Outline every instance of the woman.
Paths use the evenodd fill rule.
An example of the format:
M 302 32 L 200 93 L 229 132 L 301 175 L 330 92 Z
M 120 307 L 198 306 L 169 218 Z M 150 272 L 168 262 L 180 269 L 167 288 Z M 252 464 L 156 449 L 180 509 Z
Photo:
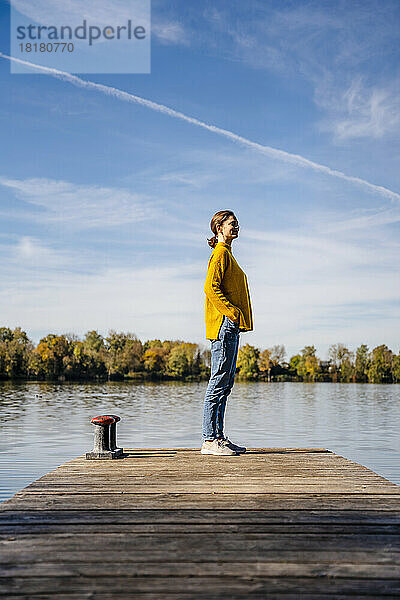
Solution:
M 207 274 L 204 289 L 206 296 L 205 305 L 206 337 L 211 340 L 211 374 L 204 401 L 203 428 L 203 441 L 201 453 L 225 456 L 230 456 L 245 452 L 246 448 L 233 444 L 224 434 L 224 416 L 227 398 L 233 386 L 235 374 L 240 331 L 249 331 L 253 329 L 252 309 L 246 276 L 233 257 L 231 247 L 232 241 L 238 237 L 239 225 L 234 213 L 228 209 L 216 213 L 211 220 L 210 226 L 214 235 L 208 242 L 213 249 L 208 265 Z

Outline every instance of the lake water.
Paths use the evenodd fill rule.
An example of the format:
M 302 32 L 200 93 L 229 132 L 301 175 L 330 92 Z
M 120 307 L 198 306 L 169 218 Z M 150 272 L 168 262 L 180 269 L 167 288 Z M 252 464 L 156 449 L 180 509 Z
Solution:
M 13 493 L 62 463 L 91 449 L 93 444 L 93 427 L 90 423 L 90 417 L 106 413 L 118 414 L 122 419 L 118 426 L 118 444 L 123 447 L 199 447 L 201 443 L 201 427 L 203 399 L 207 382 L 193 383 L 168 382 L 162 383 L 119 383 L 57 384 L 32 382 L 20 383 L 0 382 L 0 501 L 10 497 Z M 237 382 L 227 404 L 225 432 L 234 442 L 252 447 L 323 447 L 364 465 L 400 485 L 400 385 L 345 384 L 261 383 Z

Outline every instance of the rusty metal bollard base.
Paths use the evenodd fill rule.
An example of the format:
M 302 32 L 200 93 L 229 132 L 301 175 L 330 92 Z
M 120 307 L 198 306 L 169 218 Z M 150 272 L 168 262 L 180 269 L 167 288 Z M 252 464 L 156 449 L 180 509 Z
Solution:
M 86 453 L 86 460 L 96 460 L 113 459 L 122 458 L 123 456 L 123 450 L 124 449 L 120 448 L 119 449 L 111 451 L 106 451 L 98 453 L 99 452 L 90 452 Z

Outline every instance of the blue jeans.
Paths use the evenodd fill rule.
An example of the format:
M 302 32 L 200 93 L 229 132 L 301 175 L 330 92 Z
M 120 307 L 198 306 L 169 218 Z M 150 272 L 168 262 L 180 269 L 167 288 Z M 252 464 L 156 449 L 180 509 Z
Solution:
M 203 440 L 212 440 L 218 438 L 223 438 L 224 418 L 226 403 L 234 383 L 237 356 L 239 344 L 239 326 L 225 316 L 219 332 L 218 339 L 211 341 L 211 374 L 204 400 L 203 425 Z

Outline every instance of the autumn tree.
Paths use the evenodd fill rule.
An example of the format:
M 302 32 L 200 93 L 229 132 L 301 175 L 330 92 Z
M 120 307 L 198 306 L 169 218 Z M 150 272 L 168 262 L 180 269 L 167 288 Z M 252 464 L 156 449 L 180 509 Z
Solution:
M 8 355 L 8 343 L 13 339 L 12 330 L 7 327 L 0 327 L 0 377 L 4 378 L 8 378 L 9 376 L 7 365 L 8 361 L 7 357 Z
M 353 358 L 353 354 L 344 344 L 339 343 L 329 347 L 329 356 L 331 367 L 332 378 L 335 382 L 338 378 L 342 382 L 349 382 L 352 380 L 354 373 Z
M 354 366 L 355 370 L 355 377 L 356 381 L 361 382 L 365 382 L 368 380 L 369 356 L 369 350 L 367 344 L 362 344 L 356 349 L 355 364 Z
M 83 340 L 85 352 L 89 355 L 99 355 L 105 347 L 104 340 L 103 336 L 95 330 L 92 330 L 85 333 L 84 340 Z
M 32 354 L 30 365 L 30 370 L 34 375 L 48 379 L 56 379 L 64 376 L 64 368 L 70 354 L 71 349 L 71 345 L 69 341 L 64 335 L 49 334 L 42 338 Z
M 188 357 L 188 353 L 185 347 L 184 342 L 178 346 L 174 346 L 171 350 L 168 356 L 166 365 L 167 369 L 166 371 L 169 376 L 178 378 L 182 378 L 190 373 L 190 369 Z
M 157 339 L 152 339 L 154 340 L 147 340 L 143 345 L 143 351 L 144 353 L 149 349 L 156 347 L 159 348 L 164 348 L 163 343 L 161 340 Z
M 298 377 L 299 375 L 299 366 L 301 359 L 301 355 L 299 354 L 295 354 L 297 355 L 292 356 L 289 361 L 288 368 L 289 374 L 293 377 Z
M 393 383 L 399 383 L 400 381 L 400 353 L 396 355 L 394 354 L 392 358 L 392 377 Z
M 108 335 L 105 339 L 106 347 L 106 352 L 104 356 L 104 360 L 106 367 L 109 380 L 113 376 L 122 376 L 140 368 L 143 349 L 141 341 L 132 333 L 126 333 L 110 330 Z
M 10 378 L 27 377 L 29 373 L 29 362 L 30 356 L 34 349 L 34 346 L 24 330 L 17 326 L 14 330 L 3 326 L 0 330 L 0 376 Z
M 168 355 L 168 351 L 160 345 L 161 346 L 153 346 L 146 349 L 143 354 L 142 359 L 143 364 L 146 371 L 154 375 L 158 375 L 159 376 L 165 373 L 166 367 L 166 359 Z
M 105 363 L 106 348 L 103 336 L 95 330 L 87 331 L 84 336 L 82 349 L 84 354 L 87 365 L 87 370 L 90 377 L 102 377 L 106 375 L 107 371 Z
M 239 348 L 237 362 L 237 367 L 239 371 L 239 378 L 247 380 L 254 380 L 258 378 L 259 372 L 258 362 L 259 356 L 259 350 L 256 348 L 248 344 L 247 344 Z
M 258 361 L 258 366 L 259 372 L 262 378 L 267 380 L 269 383 L 271 380 L 271 372 L 272 366 L 271 353 L 271 349 L 265 349 L 259 354 Z
M 0 327 L 0 342 L 5 343 L 6 343 L 10 342 L 13 338 L 13 330 L 7 327 Z
M 393 352 L 385 345 L 380 345 L 372 350 L 370 357 L 370 361 L 367 373 L 369 382 L 374 383 L 387 383 L 392 381 L 392 364 Z
M 313 346 L 305 346 L 301 351 L 301 355 L 300 360 L 297 367 L 297 371 L 300 376 L 306 381 L 314 382 L 318 376 L 320 369 L 318 358 L 316 356 L 316 348 Z

